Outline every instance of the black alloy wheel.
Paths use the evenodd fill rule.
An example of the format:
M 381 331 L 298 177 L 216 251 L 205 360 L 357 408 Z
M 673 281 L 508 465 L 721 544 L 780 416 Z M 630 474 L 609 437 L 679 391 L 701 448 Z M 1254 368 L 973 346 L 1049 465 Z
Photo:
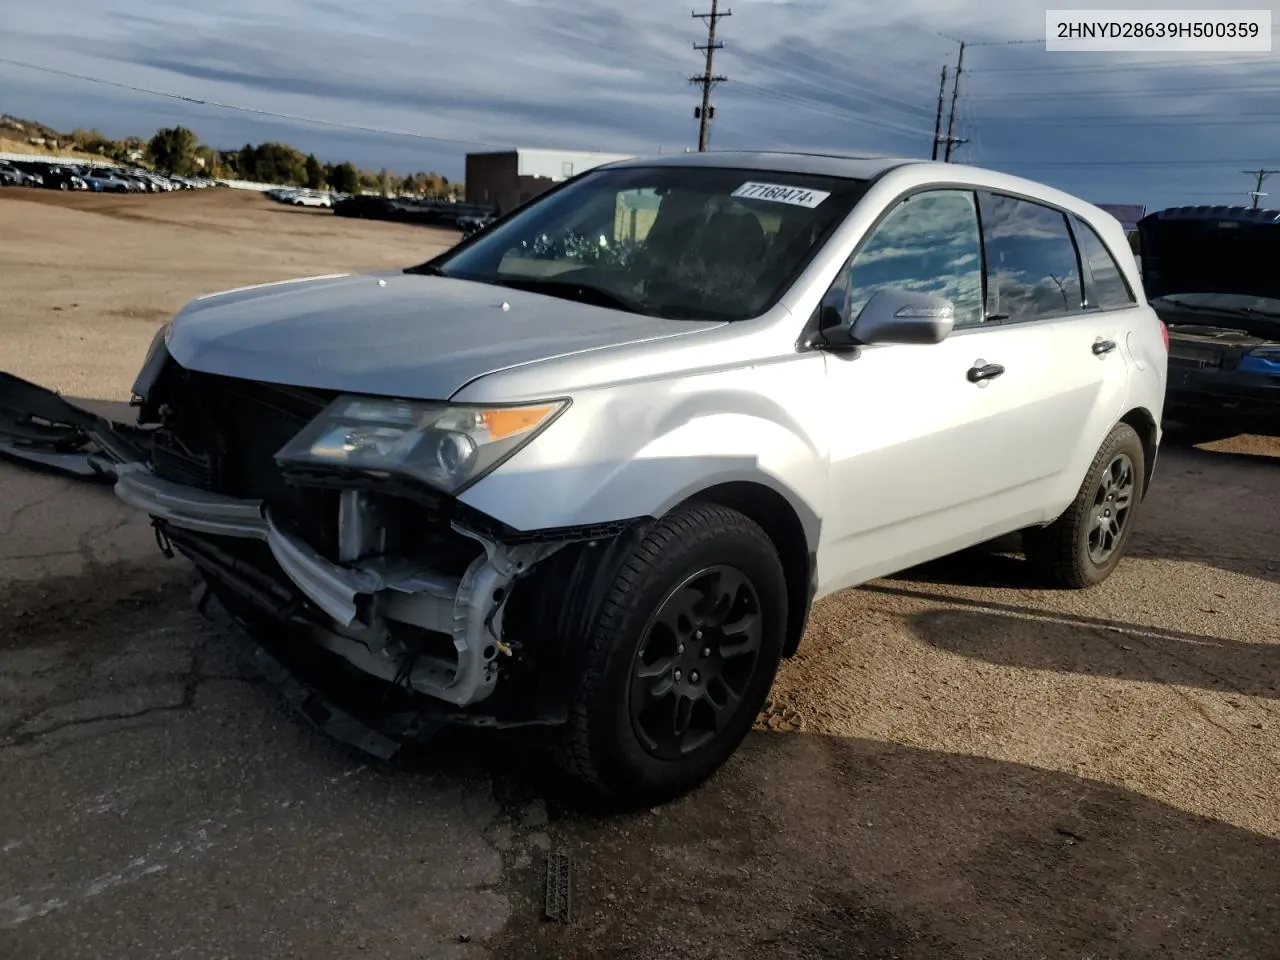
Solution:
M 1122 559 L 1132 533 L 1144 490 L 1147 465 L 1144 447 L 1136 431 L 1128 423 L 1119 423 L 1110 432 L 1097 452 L 1079 488 L 1075 499 L 1057 519 L 1046 526 L 1023 531 L 1023 542 L 1027 560 L 1053 585 L 1073 589 L 1091 587 L 1108 578 Z
M 1121 452 L 1108 464 L 1099 481 L 1095 493 L 1088 538 L 1089 558 L 1099 566 L 1104 566 L 1123 539 L 1124 531 L 1134 504 L 1135 486 L 1135 468 L 1131 459 Z
M 715 773 L 746 738 L 767 696 L 783 654 L 788 614 L 787 584 L 777 547 L 761 527 L 741 512 L 716 504 L 691 501 L 656 521 L 616 560 L 596 567 L 598 605 L 588 612 L 565 668 L 571 679 L 568 722 L 555 743 L 555 758 L 567 772 L 600 796 L 629 805 L 662 803 L 693 789 Z
M 655 757 L 673 761 L 705 746 L 730 723 L 742 706 L 760 655 L 762 630 L 759 595 L 747 575 L 730 565 L 719 565 L 694 573 L 672 591 L 651 619 L 635 658 L 628 700 L 631 719 L 640 744 Z

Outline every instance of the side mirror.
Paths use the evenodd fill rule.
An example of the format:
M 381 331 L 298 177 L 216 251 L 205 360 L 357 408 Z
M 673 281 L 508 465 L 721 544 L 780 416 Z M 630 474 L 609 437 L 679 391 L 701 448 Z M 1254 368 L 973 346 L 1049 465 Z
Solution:
M 854 346 L 860 344 L 935 344 L 945 339 L 954 328 L 955 310 L 952 301 L 936 296 L 902 290 L 882 290 L 872 296 L 852 321 L 822 330 L 823 337 L 831 346 Z

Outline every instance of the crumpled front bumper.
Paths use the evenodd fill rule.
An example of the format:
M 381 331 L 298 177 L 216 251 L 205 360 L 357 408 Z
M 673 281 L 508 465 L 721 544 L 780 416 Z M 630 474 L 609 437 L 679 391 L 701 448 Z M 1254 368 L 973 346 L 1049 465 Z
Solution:
M 394 589 L 393 582 L 371 570 L 345 568 L 330 562 L 274 522 L 261 500 L 234 498 L 182 485 L 157 477 L 141 463 L 118 468 L 115 493 L 121 500 L 151 516 L 181 528 L 207 534 L 254 539 L 266 542 L 281 569 L 310 600 L 342 626 L 349 626 L 356 618 L 358 611 L 356 599 L 361 594 L 373 594 L 385 589 Z M 434 586 L 451 597 L 456 590 L 456 584 L 442 581 Z
M 174 528 L 199 534 L 258 540 L 266 544 L 279 567 L 294 587 L 331 621 L 313 623 L 312 639 L 365 672 L 461 707 L 482 701 L 494 691 L 498 676 L 498 657 L 510 651 L 502 641 L 502 610 L 511 582 L 562 545 L 551 543 L 505 546 L 455 525 L 455 531 L 476 540 L 484 549 L 460 577 L 446 576 L 411 561 L 380 557 L 345 565 L 333 563 L 279 523 L 262 501 L 221 495 L 159 478 L 143 463 L 119 464 L 114 492 L 121 500 Z M 454 658 L 414 655 L 395 635 L 395 625 L 406 625 L 452 638 Z M 199 566 L 201 557 L 187 553 Z
M 402 685 L 459 708 L 486 700 L 496 688 L 500 661 L 513 651 L 503 640 L 503 614 L 512 583 L 568 541 L 502 543 L 454 522 L 452 532 L 477 542 L 476 557 L 460 575 L 447 575 L 409 557 L 377 556 L 335 564 L 277 519 L 263 500 L 232 497 L 164 479 L 152 471 L 153 431 L 110 420 L 70 403 L 55 392 L 0 371 L 0 456 L 90 480 L 113 483 L 117 497 L 153 518 L 170 545 L 238 595 L 296 624 L 295 608 L 303 607 L 307 638 L 376 678 Z M 342 491 L 340 516 L 349 520 L 357 538 L 377 530 L 376 511 L 366 510 L 363 492 Z M 264 543 L 275 563 L 255 549 L 252 564 L 225 550 L 222 537 Z

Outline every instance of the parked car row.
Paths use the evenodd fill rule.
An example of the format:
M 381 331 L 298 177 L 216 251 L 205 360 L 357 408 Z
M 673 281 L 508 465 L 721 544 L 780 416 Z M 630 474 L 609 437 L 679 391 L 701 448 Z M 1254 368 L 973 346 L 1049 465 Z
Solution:
M 50 189 L 127 193 L 154 193 L 188 189 L 203 189 L 218 185 L 216 181 L 208 178 L 187 177 L 175 175 L 166 176 L 138 167 L 96 165 L 88 162 L 69 162 L 38 160 L 0 161 L 0 187 L 16 186 L 39 187 Z
M 413 198 L 392 198 L 364 195 L 351 197 L 334 204 L 334 213 L 342 216 L 435 226 L 457 227 L 468 233 L 492 220 L 493 212 L 488 206 L 435 200 L 421 200 Z
M 277 202 L 298 206 L 332 208 L 335 203 L 347 195 L 316 190 L 290 187 L 282 187 L 265 191 L 264 195 Z

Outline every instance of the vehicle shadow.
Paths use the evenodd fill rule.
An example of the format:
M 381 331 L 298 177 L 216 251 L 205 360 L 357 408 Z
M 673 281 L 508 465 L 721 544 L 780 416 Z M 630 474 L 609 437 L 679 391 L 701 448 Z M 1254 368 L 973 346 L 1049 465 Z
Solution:
M 1023 765 L 881 742 L 806 734 L 752 734 L 720 773 L 700 789 L 662 808 L 618 809 L 587 800 L 522 739 L 456 732 L 382 764 L 307 727 L 268 684 L 251 679 L 249 643 L 211 630 L 157 597 L 103 623 L 84 611 L 55 649 L 38 642 L 9 660 L 88 701 L 47 742 L 29 738 L 23 776 L 3 784 L 17 824 L 48 843 L 6 851 L 6 863 L 59 890 L 143 850 L 167 850 L 166 872 L 120 879 L 120 888 L 12 930 L 17 955 L 88 956 L 77 945 L 96 922 L 100 955 L 162 956 L 188 951 L 216 936 L 227 951 L 251 956 L 269 929 L 276 956 L 359 956 L 426 956 L 529 958 L 867 958 L 911 960 L 1147 959 L 1272 958 L 1280 938 L 1280 844 L 1275 839 L 1183 811 L 1121 788 Z M 165 670 L 190 671 L 185 704 L 121 712 L 106 691 L 148 690 Z M 543 922 L 547 850 L 571 855 L 571 923 Z M 46 798 L 63 795 L 126 803 L 106 818 L 74 815 Z M 440 938 L 500 927 L 500 921 L 463 912 L 482 904 L 506 920 L 505 928 L 455 952 Z M 182 839 L 193 823 L 209 836 L 193 846 Z M 193 666 L 169 649 L 184 644 L 197 652 Z M 93 709 L 113 712 L 88 725 Z
M 1280 875 L 1273 869 L 1280 845 L 1271 838 L 1188 813 L 1123 789 L 1029 766 L 885 743 L 806 734 L 753 734 L 722 773 L 696 793 L 653 812 L 592 814 L 570 803 L 552 805 L 552 827 L 559 845 L 573 857 L 575 924 L 539 923 L 540 908 L 518 912 L 494 955 L 515 960 L 549 957 L 900 958 L 904 960 L 1027 960 L 1031 958 L 1260 958 L 1274 955 L 1280 939 Z
M 911 615 L 908 626 L 929 645 L 955 654 L 1000 665 L 1131 680 L 1198 687 L 1209 690 L 1280 699 L 1280 644 L 1241 642 L 1158 627 L 983 600 L 965 598 L 879 583 L 860 588 L 866 591 L 947 605 Z
M 1141 506 L 1127 553 L 1128 557 L 1193 563 L 1280 584 L 1280 556 L 1274 548 L 1280 537 L 1280 457 L 1216 451 L 1176 446 L 1163 450 L 1148 496 Z M 979 587 L 1048 590 L 1058 589 L 1037 575 L 1021 555 L 1021 539 L 1015 534 L 916 567 L 887 578 L 891 580 Z

